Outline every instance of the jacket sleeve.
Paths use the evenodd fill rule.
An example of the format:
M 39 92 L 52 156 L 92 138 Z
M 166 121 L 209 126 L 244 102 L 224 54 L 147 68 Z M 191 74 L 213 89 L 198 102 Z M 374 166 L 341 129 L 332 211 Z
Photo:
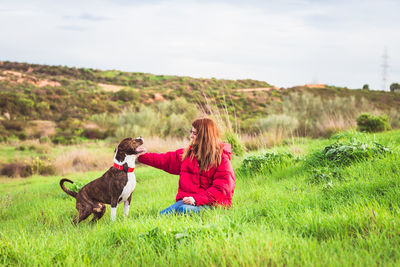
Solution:
M 181 162 L 181 158 L 183 151 L 183 149 L 181 149 L 176 151 L 164 153 L 146 153 L 140 156 L 139 155 L 138 161 L 141 163 L 152 166 L 159 169 L 163 170 L 171 174 L 175 174 L 176 175 L 180 174 Z
M 204 191 L 198 194 L 191 196 L 195 199 L 195 203 L 197 206 L 206 205 L 210 205 L 216 203 L 221 202 L 226 199 L 227 196 L 232 194 L 235 187 L 235 178 L 233 170 L 231 163 L 227 158 L 223 158 L 221 164 L 217 167 L 211 187 Z

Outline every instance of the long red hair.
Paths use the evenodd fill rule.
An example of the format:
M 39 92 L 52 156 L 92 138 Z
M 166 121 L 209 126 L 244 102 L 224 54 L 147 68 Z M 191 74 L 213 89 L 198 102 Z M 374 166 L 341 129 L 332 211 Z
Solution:
M 196 129 L 196 137 L 185 150 L 182 159 L 183 160 L 189 157 L 193 160 L 194 156 L 199 163 L 199 171 L 206 170 L 206 172 L 209 168 L 218 166 L 221 160 L 222 150 L 221 145 L 222 141 L 219 135 L 218 127 L 215 121 L 209 118 L 196 119 L 192 124 L 193 128 Z

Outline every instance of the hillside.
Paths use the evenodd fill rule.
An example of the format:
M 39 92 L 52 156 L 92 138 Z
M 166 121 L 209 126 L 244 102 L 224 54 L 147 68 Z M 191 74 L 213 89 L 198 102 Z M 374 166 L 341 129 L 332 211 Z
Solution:
M 197 79 L 189 77 L 158 75 L 143 73 L 122 72 L 115 70 L 106 71 L 62 66 L 52 66 L 0 61 L 0 135 L 3 140 L 15 136 L 21 139 L 43 137 L 41 124 L 53 125 L 51 139 L 69 142 L 78 136 L 103 138 L 115 135 L 117 123 L 94 120 L 93 115 L 118 114 L 127 110 L 138 112 L 146 106 L 158 114 L 164 106 L 160 103 L 171 103 L 167 113 L 160 120 L 169 121 L 170 126 L 165 126 L 161 131 L 168 135 L 182 136 L 182 130 L 164 130 L 178 124 L 185 124 L 182 120 L 189 120 L 196 115 L 184 113 L 193 107 L 200 113 L 218 113 L 223 120 L 236 125 L 236 130 L 244 134 L 252 134 L 264 130 L 259 121 L 272 115 L 284 114 L 297 122 L 289 125 L 290 131 L 294 131 L 299 135 L 319 136 L 354 126 L 356 115 L 363 111 L 388 114 L 394 127 L 398 127 L 400 123 L 398 108 L 400 104 L 400 94 L 365 90 L 353 90 L 331 86 L 280 88 L 275 87 L 263 81 L 246 80 Z M 327 120 L 342 121 L 340 125 L 323 125 Z M 318 121 L 320 116 L 324 117 L 324 121 Z M 341 109 L 346 110 L 342 115 Z

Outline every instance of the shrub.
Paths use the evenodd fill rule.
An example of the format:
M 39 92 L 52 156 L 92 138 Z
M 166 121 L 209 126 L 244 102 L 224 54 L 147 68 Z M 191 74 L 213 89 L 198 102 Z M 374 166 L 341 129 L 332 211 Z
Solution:
M 17 162 L 15 163 L 4 164 L 1 169 L 0 174 L 5 176 L 12 177 L 27 177 L 31 175 L 31 172 L 30 167 L 23 163 Z
M 276 115 L 274 114 L 264 118 L 260 119 L 258 122 L 259 126 L 262 131 L 268 131 L 272 130 L 277 131 L 281 131 L 286 133 L 290 133 L 292 132 L 298 127 L 299 123 L 297 119 L 293 117 L 283 114 Z
M 118 91 L 114 94 L 117 101 L 118 100 L 125 102 L 134 102 L 140 99 L 140 95 L 135 91 L 131 89 L 123 89 Z
M 35 174 L 46 175 L 52 175 L 56 173 L 56 169 L 55 167 L 48 159 L 40 157 L 33 157 L 28 163 L 27 161 L 27 165 L 30 169 L 30 173 L 31 175 Z
M 310 155 L 306 160 L 306 165 L 312 167 L 329 166 L 348 165 L 354 162 L 370 159 L 376 157 L 378 157 L 391 152 L 392 150 L 378 143 L 374 142 L 362 142 L 353 138 L 352 140 L 340 142 L 336 142 L 332 144 L 325 147 L 322 151 L 318 151 Z
M 83 136 L 89 139 L 105 139 L 107 137 L 106 133 L 99 130 L 99 129 L 93 128 L 95 129 L 84 129 L 82 133 Z
M 8 130 L 6 130 L 6 128 L 2 125 L 4 124 L 0 123 L 0 138 L 3 137 L 3 138 L 9 136 L 10 134 Z
M 400 83 L 392 83 L 390 86 L 390 91 L 393 92 L 399 92 L 400 90 Z
M 399 110 L 395 108 L 391 108 L 389 111 L 388 116 L 390 120 L 390 124 L 392 128 L 396 128 L 394 129 L 400 128 L 400 110 Z
M 25 151 L 27 149 L 26 146 L 22 145 L 21 145 L 17 147 L 16 146 L 16 150 L 21 151 Z
M 47 136 L 43 136 L 39 138 L 39 142 L 42 144 L 45 143 L 49 143 L 51 141 L 49 137 Z
M 389 123 L 389 119 L 388 116 L 384 115 L 380 116 L 372 116 L 371 114 L 367 113 L 362 113 L 357 119 L 357 123 L 359 131 L 366 132 L 380 132 L 388 130 L 391 130 L 391 127 Z
M 174 113 L 169 116 L 165 126 L 164 125 L 163 134 L 164 136 L 183 137 L 187 136 L 190 128 L 190 122 L 185 118 L 184 114 L 176 114 Z
M 83 123 L 79 120 L 78 119 L 68 118 L 68 119 L 60 121 L 59 121 L 56 129 L 56 133 L 52 138 L 52 142 L 55 144 L 61 144 L 68 145 L 79 142 L 78 141 L 80 136 L 82 136 L 83 129 L 81 128 Z
M 26 124 L 22 121 L 14 120 L 2 120 L 1 123 L 6 130 L 17 131 L 22 131 L 25 125 Z
M 273 169 L 279 166 L 286 166 L 295 160 L 292 154 L 286 152 L 282 153 L 268 152 L 266 154 L 259 156 L 250 156 L 244 159 L 241 166 L 239 168 L 239 172 L 243 174 L 271 173 Z
M 243 155 L 245 149 L 243 143 L 240 139 L 240 138 L 236 133 L 230 132 L 226 132 L 223 139 L 224 141 L 225 142 L 230 144 L 232 148 L 233 154 L 239 156 Z
M 60 145 L 69 145 L 73 144 L 78 143 L 78 138 L 73 136 L 67 136 L 57 135 L 53 137 L 52 138 L 51 140 L 53 144 Z
M 26 133 L 22 132 L 20 133 L 17 134 L 17 135 L 19 139 L 23 141 L 27 139 L 28 138 Z
M 311 173 L 310 177 L 308 178 L 308 182 L 311 184 L 330 183 L 328 182 L 332 183 L 333 180 L 344 180 L 343 173 L 341 169 L 339 168 L 330 168 L 324 167 L 322 168 L 318 168 L 313 170 Z
M 176 114 L 180 114 L 184 115 L 187 120 L 188 120 L 190 124 L 193 120 L 199 116 L 199 112 L 195 104 L 190 103 L 184 98 L 178 98 L 171 101 L 161 102 L 157 105 L 157 109 L 163 116 L 167 116 L 174 113 Z

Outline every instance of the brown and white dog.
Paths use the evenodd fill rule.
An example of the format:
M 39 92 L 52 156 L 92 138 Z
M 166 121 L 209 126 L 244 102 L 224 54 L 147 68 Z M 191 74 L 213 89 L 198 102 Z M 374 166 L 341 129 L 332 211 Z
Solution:
M 68 179 L 60 179 L 60 185 L 62 190 L 72 197 L 76 198 L 76 205 L 79 215 L 73 219 L 73 223 L 76 224 L 86 219 L 93 213 L 93 217 L 92 222 L 95 222 L 103 216 L 106 210 L 105 204 L 111 204 L 111 219 L 115 221 L 116 215 L 117 203 L 124 202 L 124 216 L 128 216 L 131 197 L 136 185 L 136 178 L 133 171 L 135 167 L 135 161 L 138 154 L 144 152 L 144 149 L 140 147 L 143 143 L 143 137 L 135 138 L 125 138 L 116 148 L 114 158 L 114 165 L 99 178 L 87 184 L 78 192 L 74 192 L 68 189 L 64 186 L 64 182 L 74 183 Z

